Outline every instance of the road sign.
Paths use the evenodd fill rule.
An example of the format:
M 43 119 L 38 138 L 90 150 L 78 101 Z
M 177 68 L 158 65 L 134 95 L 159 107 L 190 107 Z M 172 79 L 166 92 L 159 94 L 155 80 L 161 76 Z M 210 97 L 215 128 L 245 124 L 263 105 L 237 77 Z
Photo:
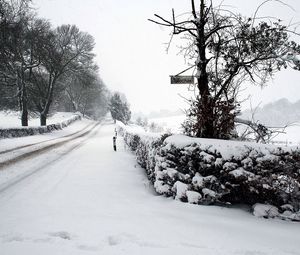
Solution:
M 194 82 L 194 76 L 181 76 L 177 75 L 179 76 L 170 76 L 171 80 L 171 84 L 193 84 Z

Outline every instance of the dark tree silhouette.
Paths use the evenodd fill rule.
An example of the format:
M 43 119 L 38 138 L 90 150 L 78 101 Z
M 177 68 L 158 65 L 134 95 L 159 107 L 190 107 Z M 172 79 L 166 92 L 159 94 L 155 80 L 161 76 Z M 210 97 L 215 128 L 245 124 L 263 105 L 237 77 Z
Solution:
M 129 108 L 129 103 L 128 105 L 127 100 L 121 97 L 120 93 L 114 93 L 111 98 L 110 103 L 110 109 L 111 115 L 114 120 L 114 121 L 118 120 L 126 124 L 127 124 L 131 117 L 131 112 Z
M 238 112 L 237 93 L 242 82 L 249 81 L 255 84 L 263 85 L 278 71 L 282 68 L 292 67 L 296 70 L 300 70 L 300 61 L 296 58 L 300 53 L 300 46 L 290 39 L 290 35 L 296 33 L 292 28 L 284 25 L 277 19 L 262 19 L 257 17 L 258 9 L 251 18 L 244 17 L 220 6 L 213 6 L 212 1 L 202 0 L 191 0 L 191 14 L 176 16 L 172 9 L 172 18 L 169 20 L 155 14 L 156 20 L 149 19 L 154 23 L 172 28 L 172 36 L 181 35 L 187 40 L 188 47 L 183 47 L 182 51 L 187 59 L 194 59 L 190 66 L 195 68 L 196 83 L 199 94 L 191 104 L 191 108 L 188 112 L 188 129 L 192 135 L 199 137 L 216 138 L 229 138 L 234 126 L 234 120 Z M 270 2 L 266 0 L 263 4 Z

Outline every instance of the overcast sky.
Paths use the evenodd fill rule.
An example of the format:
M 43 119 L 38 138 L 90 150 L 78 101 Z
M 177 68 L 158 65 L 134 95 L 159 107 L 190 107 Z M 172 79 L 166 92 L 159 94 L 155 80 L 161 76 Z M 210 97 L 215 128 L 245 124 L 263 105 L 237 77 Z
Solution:
M 156 25 L 146 20 L 152 18 L 154 13 L 159 14 L 166 18 L 170 18 L 172 7 L 179 14 L 190 10 L 190 0 L 33 0 L 39 16 L 49 19 L 54 26 L 65 24 L 75 24 L 83 31 L 90 33 L 95 39 L 96 45 L 95 50 L 97 62 L 100 68 L 100 75 L 110 90 L 123 92 L 127 97 L 133 111 L 146 113 L 154 110 L 165 109 L 174 110 L 187 108 L 187 105 L 179 94 L 185 97 L 190 97 L 193 93 L 188 91 L 187 85 L 170 85 L 169 75 L 176 74 L 186 68 L 183 57 L 177 55 L 177 42 L 173 43 L 170 52 L 166 54 L 166 44 L 169 40 L 170 30 Z M 274 81 L 270 83 L 268 87 L 262 90 L 258 88 L 252 88 L 245 91 L 244 95 L 251 94 L 254 106 L 260 102 L 267 103 L 285 96 L 292 102 L 300 99 L 300 72 L 291 70 L 276 74 Z M 286 2 L 293 6 L 295 11 L 276 3 L 268 3 L 261 11 L 262 15 L 269 15 L 276 16 L 288 21 L 300 21 L 300 0 L 290 0 Z M 254 0 L 225 0 L 224 4 L 231 5 L 233 10 L 246 15 L 251 15 L 262 1 Z

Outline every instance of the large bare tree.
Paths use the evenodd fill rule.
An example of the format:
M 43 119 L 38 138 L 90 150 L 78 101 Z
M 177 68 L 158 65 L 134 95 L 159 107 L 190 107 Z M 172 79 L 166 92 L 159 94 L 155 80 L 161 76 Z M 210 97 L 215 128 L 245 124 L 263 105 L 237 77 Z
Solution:
M 1 59 L 0 64 L 0 72 L 1 86 L 13 86 L 18 89 L 16 96 L 19 100 L 19 106 L 21 113 L 21 120 L 22 126 L 28 126 L 28 99 L 27 90 L 28 74 L 31 70 L 39 65 L 39 61 L 34 56 L 34 46 L 36 39 L 33 35 L 34 26 L 32 26 L 33 15 L 29 6 L 30 1 L 24 0 L 13 0 L 9 1 L 0 1 L 0 55 Z
M 59 86 L 63 86 L 59 79 L 64 75 L 72 75 L 72 73 L 88 68 L 88 66 L 93 65 L 93 59 L 94 55 L 92 52 L 94 45 L 94 41 L 92 36 L 79 30 L 75 25 L 62 25 L 49 34 L 49 40 L 42 50 L 41 54 L 41 60 L 42 64 L 35 76 L 36 91 L 38 92 L 35 102 L 36 107 L 40 115 L 40 119 L 41 125 L 46 125 L 47 116 L 49 112 L 51 104 L 53 103 L 54 95 Z
M 300 46 L 290 39 L 291 34 L 297 34 L 290 26 L 284 26 L 280 20 L 271 18 L 263 19 L 257 17 L 258 9 L 252 17 L 244 17 L 220 6 L 214 6 L 212 1 L 204 0 L 191 0 L 191 10 L 189 14 L 176 16 L 173 9 L 171 19 L 166 19 L 155 13 L 156 20 L 150 19 L 150 21 L 160 25 L 172 28 L 172 36 L 181 35 L 186 39 L 187 46 L 183 47 L 182 51 L 187 59 L 194 59 L 190 66 L 195 66 L 196 83 L 199 94 L 191 104 L 191 108 L 188 112 L 189 120 L 187 129 L 190 133 L 199 137 L 216 138 L 229 138 L 234 125 L 234 120 L 238 112 L 237 94 L 241 83 L 247 81 L 260 85 L 265 84 L 279 69 L 290 67 L 300 71 L 300 63 L 297 57 L 300 53 Z M 263 4 L 272 2 L 267 0 Z
M 18 102 L 21 114 L 22 126 L 28 126 L 28 112 L 39 112 L 41 125 L 45 125 L 51 107 L 56 110 L 67 99 L 74 105 L 72 110 L 86 112 L 93 117 L 98 118 L 107 111 L 108 97 L 105 85 L 99 77 L 92 52 L 94 45 L 94 40 L 92 36 L 79 30 L 75 25 L 62 25 L 53 30 L 49 22 L 36 16 L 30 7 L 30 0 L 0 0 L 0 108 L 8 107 L 12 108 Z

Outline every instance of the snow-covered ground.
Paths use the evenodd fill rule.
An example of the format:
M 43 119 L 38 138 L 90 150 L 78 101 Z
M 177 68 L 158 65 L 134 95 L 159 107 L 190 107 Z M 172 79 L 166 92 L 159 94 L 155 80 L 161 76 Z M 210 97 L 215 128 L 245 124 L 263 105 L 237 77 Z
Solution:
M 21 123 L 20 116 L 19 112 L 11 111 L 0 111 L 0 128 L 14 128 L 21 127 Z M 48 118 L 47 123 L 48 124 L 54 124 L 59 123 L 68 119 L 75 115 L 73 114 L 75 113 L 67 112 L 58 112 Z M 40 125 L 40 121 L 38 116 L 34 117 L 29 118 L 29 126 L 34 127 L 38 126 Z
M 0 191 L 6 189 L 6 187 L 28 175 L 35 171 L 35 167 L 25 168 L 20 164 L 15 167 L 10 168 L 10 170 L 5 170 L 6 166 L 12 164 L 16 161 L 21 161 L 21 163 L 28 158 L 31 159 L 36 154 L 38 154 L 44 151 L 54 149 L 61 144 L 69 143 L 74 140 L 77 140 L 89 132 L 91 132 L 97 123 L 96 122 L 85 119 L 81 121 L 77 121 L 60 131 L 55 131 L 41 135 L 29 136 L 17 138 L 1 139 L 0 148 Z M 32 164 L 35 165 L 36 161 Z
M 153 118 L 149 119 L 149 123 L 153 122 L 159 125 L 159 126 L 163 127 L 164 131 L 165 132 L 169 132 L 178 134 L 183 132 L 182 131 L 181 124 L 183 123 L 186 118 L 186 116 L 184 115 L 180 115 L 176 116 L 167 117 L 157 118 Z
M 238 208 L 234 209 L 211 206 L 203 206 L 187 204 L 160 196 L 156 196 L 142 169 L 136 163 L 134 155 L 125 149 L 121 138 L 118 138 L 118 151 L 114 152 L 112 146 L 112 137 L 114 133 L 114 124 L 100 126 L 84 140 L 68 144 L 1 170 L 0 179 L 4 171 L 34 171 L 31 175 L 0 192 L 0 253 L 5 255 L 36 254 L 50 255 L 57 254 L 133 254 L 185 254 L 226 255 L 238 254 L 245 255 L 299 255 L 300 245 L 300 232 L 299 223 L 279 220 L 268 220 L 254 217 L 245 209 Z M 15 138 L 8 141 L 17 141 L 22 138 Z
M 285 133 L 280 134 L 274 139 L 275 143 L 276 141 L 282 144 L 291 145 L 300 145 L 300 123 L 299 123 L 292 126 L 286 128 Z
M 76 132 L 84 128 L 89 124 L 91 124 L 94 122 L 85 119 L 84 121 L 76 121 L 67 127 L 61 130 L 43 134 L 41 135 L 28 136 L 16 138 L 12 138 L 2 139 L 0 141 L 0 153 L 5 150 L 9 150 L 18 146 L 22 146 L 35 143 L 38 143 L 50 140 L 59 138 Z

